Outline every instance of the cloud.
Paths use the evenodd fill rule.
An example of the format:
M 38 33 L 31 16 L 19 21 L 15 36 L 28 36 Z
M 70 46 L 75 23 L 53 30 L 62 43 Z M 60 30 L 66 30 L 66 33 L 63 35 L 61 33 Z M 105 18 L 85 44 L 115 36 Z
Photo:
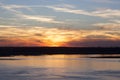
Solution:
M 14 26 L 0 25 L 0 45 L 3 46 L 42 46 L 81 46 L 119 46 L 120 38 L 120 32 L 119 34 L 120 28 L 120 20 L 110 20 L 110 22 L 104 23 L 97 23 L 92 25 L 94 26 L 98 26 L 96 27 L 100 29 L 98 30 L 77 30 L 57 28 L 49 28 L 33 26 L 34 27 L 27 26 L 29 27 Z M 52 9 L 56 11 L 69 13 L 81 15 L 94 16 L 106 18 L 116 17 L 120 17 L 120 10 L 104 9 L 94 11 L 78 10 L 75 9 L 75 6 L 64 4 L 65 5 L 61 7 L 60 5 L 52 6 L 45 6 L 48 8 Z M 39 6 L 33 6 L 7 5 L 3 5 L 2 3 L 2 8 L 10 12 L 14 15 L 16 15 L 16 19 L 19 19 L 24 21 L 27 20 L 45 23 L 57 23 L 59 24 L 64 23 L 64 22 L 56 20 L 55 17 L 51 16 L 33 15 L 28 15 L 23 13 L 16 9 L 20 8 L 31 9 L 30 7 L 41 7 Z
M 40 22 L 53 23 L 64 23 L 61 21 L 62 22 L 58 21 L 57 21 L 53 18 L 42 16 L 38 16 L 26 15 L 21 15 L 24 19 L 33 20 L 35 20 Z
M 96 16 L 100 17 L 107 18 L 120 17 L 120 10 L 117 10 L 113 9 L 115 10 L 111 9 L 100 9 L 102 10 L 93 11 L 92 14 L 94 14 Z
M 75 9 L 75 6 L 68 4 L 63 4 L 51 6 L 36 5 L 24 6 L 26 5 L 8 5 L 0 4 L 1 6 L 2 7 L 13 12 L 18 13 L 16 14 L 20 13 L 18 14 L 24 14 L 21 12 L 16 10 L 16 9 L 21 8 L 26 9 L 33 12 L 35 11 L 31 8 L 37 7 L 38 8 L 42 7 L 43 8 L 49 8 L 55 10 L 55 11 L 64 12 L 75 14 L 78 14 L 90 16 L 94 16 L 98 17 L 107 18 L 120 17 L 120 10 L 116 9 L 100 9 L 92 11 L 88 11 L 80 9 Z
M 12 27 L 16 27 L 16 26 L 4 25 L 0 25 L 0 28 L 5 28 Z
M 1 5 L 3 8 L 10 9 L 26 9 L 31 11 L 33 10 L 29 7 L 24 5 L 5 5 L 1 3 Z
M 43 36 L 43 34 L 39 33 L 37 33 L 33 35 L 37 36 Z
M 10 40 L 2 39 L 4 37 L 1 38 L 0 36 L 0 42 L 8 42 Z
M 116 30 L 120 30 L 120 24 L 110 23 L 96 23 L 98 24 L 94 24 L 94 26 L 97 26 L 102 29 L 109 29 Z
M 69 46 L 67 45 L 72 46 L 80 46 L 90 44 L 92 44 L 88 42 L 92 41 L 91 42 L 93 43 L 95 40 L 96 44 L 95 42 L 94 44 L 98 45 L 99 43 L 96 43 L 98 42 L 102 41 L 101 42 L 103 45 L 103 42 L 110 41 L 114 41 L 112 42 L 118 41 L 120 40 L 119 33 L 118 35 L 119 31 L 102 30 L 71 30 L 63 29 L 53 28 L 37 27 L 33 26 L 35 27 L 3 27 L 5 28 L 1 27 L 0 28 L 0 33 L 1 31 L 0 38 L 0 45 L 9 46 L 13 45 L 14 46 Z M 78 44 L 77 44 L 78 42 L 80 43 Z M 78 45 L 81 44 L 83 45 Z M 7 40 L 7 44 L 6 42 Z
M 18 8 L 24 8 L 29 10 L 32 11 L 32 8 L 31 9 L 30 6 L 26 6 L 20 5 L 5 5 L 1 3 L 0 5 L 1 7 L 2 8 L 6 10 L 11 12 L 12 14 L 16 16 L 16 18 L 19 18 L 23 20 L 31 20 L 39 22 L 48 23 L 59 23 L 57 24 L 62 23 L 64 23 L 62 21 L 58 21 L 54 19 L 54 17 L 49 16 L 35 15 L 28 15 L 23 13 L 23 12 L 16 10 Z M 32 6 L 31 7 L 35 7 L 37 6 Z M 39 7 L 40 7 L 40 6 L 39 5 Z
M 6 5 L 2 3 L 0 3 L 0 8 L 2 8 L 8 11 L 9 11 L 15 15 L 16 15 L 22 14 L 22 12 L 16 10 L 11 7 L 11 5 L 9 6 L 10 5 Z
M 53 6 L 46 6 L 46 7 L 54 10 L 59 12 L 63 12 L 75 14 L 85 15 L 90 16 L 94 16 L 98 17 L 107 18 L 120 17 L 120 10 L 110 9 L 102 9 L 93 11 L 79 10 L 81 9 L 76 10 L 78 9 L 74 9 L 64 6 L 65 7 Z
M 118 19 L 114 20 L 109 20 L 115 23 L 119 23 L 120 25 L 120 20 L 116 20 Z
M 120 40 L 108 40 L 104 39 L 106 40 L 102 39 L 89 39 L 91 40 L 87 39 L 83 39 L 85 40 L 80 41 L 82 40 L 78 41 L 71 41 L 65 44 L 65 45 L 73 47 L 120 47 Z
M 0 30 L 1 34 L 0 35 L 1 38 L 0 39 L 2 42 L 0 42 L 0 44 L 4 44 L 5 47 L 5 45 L 8 46 L 12 46 L 10 45 L 17 46 L 15 45 L 22 46 L 22 45 L 25 46 L 31 45 L 31 46 L 35 45 L 38 46 L 36 45 L 42 46 L 46 46 L 44 45 L 48 46 L 50 45 L 54 46 L 52 45 L 56 46 L 55 45 L 57 46 L 59 42 L 59 45 L 66 41 L 68 37 L 66 36 L 69 32 L 66 31 L 65 33 L 64 30 L 60 30 L 55 28 L 49 29 L 50 28 L 36 27 L 29 27 L 25 28 L 17 27 L 8 27 L 8 28 L 6 27 L 2 28 L 1 26 Z M 3 39 L 8 40 L 8 42 L 7 43 L 3 43 Z M 64 31 L 64 35 L 63 33 Z
M 89 12 L 82 10 L 75 10 L 70 8 L 64 7 L 51 6 L 47 6 L 47 8 L 50 8 L 56 11 L 63 12 L 71 13 L 76 14 L 77 14 L 90 15 Z
M 68 8 L 75 8 L 75 6 L 70 4 L 67 4 L 63 3 L 65 4 L 61 4 L 53 5 L 57 7 Z M 45 7 L 47 6 L 42 6 Z
M 115 3 L 115 1 L 111 0 L 93 0 L 91 1 L 102 3 Z
M 120 36 L 120 32 L 119 31 L 116 31 L 112 32 L 106 32 L 106 34 L 109 34 L 116 35 Z
M 8 10 L 16 13 L 22 13 L 19 11 L 15 9 L 25 9 L 31 11 L 29 12 L 33 12 L 35 11 L 31 8 L 39 8 L 44 6 L 38 5 L 19 5 L 11 4 L 11 5 L 0 3 L 0 7 Z
M 119 32 L 120 28 L 120 20 L 110 20 L 113 22 L 101 23 L 97 23 L 92 25 L 95 26 L 96 26 L 101 29 L 106 30 L 118 30 Z
M 104 35 L 88 35 L 84 38 L 89 39 L 108 39 L 112 37 L 105 35 Z

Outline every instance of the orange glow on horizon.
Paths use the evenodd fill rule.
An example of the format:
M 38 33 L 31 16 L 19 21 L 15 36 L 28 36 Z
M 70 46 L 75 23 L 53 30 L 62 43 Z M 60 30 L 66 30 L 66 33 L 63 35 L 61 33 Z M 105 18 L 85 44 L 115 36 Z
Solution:
M 120 40 L 119 34 L 115 34 L 116 33 L 120 33 L 116 31 L 99 30 L 66 30 L 54 28 L 35 27 L 28 28 L 28 27 L 26 28 L 14 27 L 11 27 L 7 28 L 1 28 L 0 31 L 1 32 L 0 37 L 0 46 L 49 46 L 54 47 L 65 46 L 81 46 L 81 44 L 80 45 L 76 43 L 87 43 L 85 42 L 87 41 L 89 42 L 90 40 L 94 41 L 101 40 L 101 41 L 103 40 L 112 41 L 116 42 Z M 73 43 L 69 45 L 69 42 L 73 42 Z M 74 44 L 74 42 L 76 42 L 75 45 Z M 113 32 L 114 34 L 112 34 Z
M 58 47 L 63 45 L 64 43 L 68 41 L 68 40 L 65 36 L 59 35 L 50 35 L 46 37 L 44 41 L 44 43 L 48 46 Z

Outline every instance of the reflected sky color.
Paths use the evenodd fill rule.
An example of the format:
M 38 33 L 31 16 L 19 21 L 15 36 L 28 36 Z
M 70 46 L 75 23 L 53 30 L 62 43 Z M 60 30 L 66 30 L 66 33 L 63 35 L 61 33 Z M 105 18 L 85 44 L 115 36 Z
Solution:
M 108 59 L 110 58 L 106 59 L 106 58 L 101 59 L 97 58 L 99 59 L 95 58 L 88 58 L 91 57 L 97 57 L 108 56 L 106 55 L 45 55 L 41 56 L 23 56 L 7 57 L 0 57 L 1 60 L 0 61 L 1 64 L 4 64 L 5 61 L 6 66 L 21 67 L 19 66 L 23 67 L 21 66 L 32 67 L 51 67 L 55 68 L 53 67 L 64 68 L 70 68 L 68 67 L 75 69 L 75 67 L 80 68 L 82 70 L 91 69 L 89 70 L 97 69 L 102 70 L 106 70 L 106 69 L 110 70 L 114 69 L 115 70 L 119 70 L 119 65 L 120 67 L 119 61 L 119 57 L 118 59 L 116 58 L 117 59 L 112 58 L 114 59 Z M 116 54 L 118 55 L 108 55 L 111 56 L 120 56 L 120 55 Z M 113 67 L 108 67 L 111 66 Z
M 81 47 L 120 47 L 120 7 L 119 9 L 120 1 L 118 0 L 106 0 L 102 1 L 94 0 L 54 0 L 53 1 L 47 0 L 30 0 L 26 1 L 22 0 L 18 1 L 14 0 L 8 0 L 10 1 L 4 0 L 0 0 L 0 46 L 58 46 L 56 47 L 60 46 Z
M 119 58 L 99 58 L 89 58 L 89 56 L 103 56 L 101 55 L 44 55 L 42 56 L 24 56 L 6 57 L 1 57 L 0 64 L 0 76 L 1 80 L 4 80 L 9 78 L 9 80 L 17 79 L 18 80 L 24 79 L 35 80 L 71 80 L 81 80 L 79 79 L 86 80 L 119 80 L 120 76 L 120 62 Z M 117 54 L 116 56 L 118 56 Z

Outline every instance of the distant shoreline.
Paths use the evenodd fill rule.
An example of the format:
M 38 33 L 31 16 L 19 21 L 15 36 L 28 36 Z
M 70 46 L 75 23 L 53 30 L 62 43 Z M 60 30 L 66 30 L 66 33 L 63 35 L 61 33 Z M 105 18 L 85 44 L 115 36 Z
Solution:
M 51 54 L 120 54 L 120 47 L 108 47 L 110 48 L 106 47 L 108 48 L 104 47 L 0 47 L 0 56 L 5 56 L 20 55 L 36 55 Z

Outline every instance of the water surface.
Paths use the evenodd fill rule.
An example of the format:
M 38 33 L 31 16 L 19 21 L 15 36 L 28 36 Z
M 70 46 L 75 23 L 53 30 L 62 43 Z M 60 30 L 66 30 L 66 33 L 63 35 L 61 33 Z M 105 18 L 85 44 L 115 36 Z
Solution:
M 41 56 L 22 56 L 4 57 L 0 57 L 0 80 L 119 80 L 120 78 L 120 58 L 103 58 L 106 56 L 116 56 L 117 55 L 43 55 Z

